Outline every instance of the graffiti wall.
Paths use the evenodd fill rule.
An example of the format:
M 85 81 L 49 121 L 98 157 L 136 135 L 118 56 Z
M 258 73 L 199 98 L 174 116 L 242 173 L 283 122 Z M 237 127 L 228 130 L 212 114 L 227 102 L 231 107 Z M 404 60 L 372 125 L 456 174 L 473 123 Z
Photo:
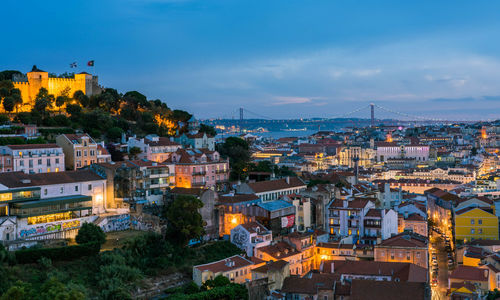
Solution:
M 32 237 L 44 235 L 66 231 L 72 230 L 80 228 L 83 223 L 88 222 L 92 222 L 94 218 L 86 218 L 74 219 L 62 221 L 24 226 L 20 226 L 18 233 L 19 235 L 19 239 L 28 239 Z
M 108 216 L 96 225 L 100 226 L 103 230 L 104 232 L 119 231 L 126 230 L 131 228 L 131 218 L 129 214 L 124 214 L 120 215 Z

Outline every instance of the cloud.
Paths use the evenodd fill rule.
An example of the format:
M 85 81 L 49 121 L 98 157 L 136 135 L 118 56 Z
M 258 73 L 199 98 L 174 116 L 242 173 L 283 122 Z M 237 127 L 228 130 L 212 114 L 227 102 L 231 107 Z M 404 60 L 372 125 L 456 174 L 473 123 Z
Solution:
M 312 101 L 312 99 L 311 98 L 303 97 L 289 97 L 277 96 L 279 97 L 274 97 L 274 103 L 271 104 L 274 105 L 279 105 L 298 104 L 311 103 Z

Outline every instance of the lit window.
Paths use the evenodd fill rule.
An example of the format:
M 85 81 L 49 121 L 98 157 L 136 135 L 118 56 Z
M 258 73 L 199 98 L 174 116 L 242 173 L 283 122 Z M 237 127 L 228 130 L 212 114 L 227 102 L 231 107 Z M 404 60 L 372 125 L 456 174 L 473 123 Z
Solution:
M 471 224 L 472 225 L 476 224 L 475 223 L 474 219 L 472 219 L 470 220 Z

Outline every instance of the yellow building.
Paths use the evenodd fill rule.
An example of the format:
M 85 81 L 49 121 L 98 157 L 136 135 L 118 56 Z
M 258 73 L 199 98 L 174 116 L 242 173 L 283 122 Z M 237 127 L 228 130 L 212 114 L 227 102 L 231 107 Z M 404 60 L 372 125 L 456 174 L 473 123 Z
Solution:
M 14 87 L 20 90 L 23 101 L 22 106 L 17 110 L 22 111 L 30 111 L 34 105 L 35 98 L 41 87 L 47 89 L 48 93 L 53 95 L 56 97 L 61 95 L 64 93 L 71 97 L 78 90 L 89 96 L 101 93 L 102 89 L 98 84 L 98 77 L 84 72 L 74 75 L 74 78 L 50 78 L 48 73 L 39 69 L 34 65 L 32 71 L 27 73 L 27 81 L 13 81 Z
M 494 240 L 498 239 L 498 217 L 489 209 L 477 207 L 469 207 L 462 209 L 455 212 L 455 235 L 457 240 L 464 240 L 469 241 L 473 239 L 487 239 Z

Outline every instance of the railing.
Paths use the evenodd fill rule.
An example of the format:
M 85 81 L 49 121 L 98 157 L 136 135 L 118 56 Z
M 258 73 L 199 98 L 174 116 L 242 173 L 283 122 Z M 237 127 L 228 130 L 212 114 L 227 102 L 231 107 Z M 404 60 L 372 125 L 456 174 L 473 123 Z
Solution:
M 194 172 L 193 171 L 192 176 L 205 175 L 206 175 L 206 171 L 200 171 L 198 172 Z

